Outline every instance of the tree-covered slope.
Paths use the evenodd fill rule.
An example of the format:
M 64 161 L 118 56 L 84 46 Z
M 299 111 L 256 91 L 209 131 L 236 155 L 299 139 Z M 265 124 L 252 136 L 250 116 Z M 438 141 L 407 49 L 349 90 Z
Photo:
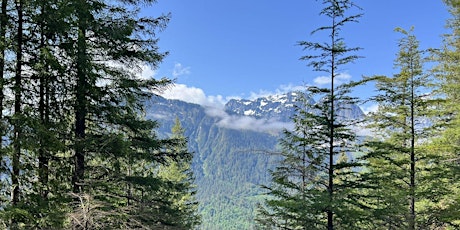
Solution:
M 199 209 L 202 216 L 202 224 L 200 229 L 252 229 L 256 206 L 262 199 L 261 195 L 264 191 L 259 186 L 263 184 L 268 184 L 270 179 L 269 170 L 273 168 L 279 159 L 277 152 L 277 144 L 282 128 L 290 126 L 289 119 L 293 114 L 296 101 L 295 93 L 272 96 L 250 100 L 231 100 L 222 108 L 211 108 L 176 100 L 169 100 L 162 98 L 155 98 L 148 106 L 147 117 L 159 121 L 160 125 L 158 132 L 162 135 L 169 135 L 172 126 L 176 117 L 180 120 L 188 138 L 190 151 L 194 151 L 193 170 L 198 188 L 197 198 L 200 204 Z M 352 106 L 351 110 L 346 113 L 350 116 L 364 116 L 358 106 Z

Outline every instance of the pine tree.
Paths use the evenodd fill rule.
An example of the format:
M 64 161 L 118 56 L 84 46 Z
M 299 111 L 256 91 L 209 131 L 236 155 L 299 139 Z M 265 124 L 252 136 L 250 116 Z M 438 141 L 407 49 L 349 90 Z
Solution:
M 158 51 L 156 33 L 166 25 L 169 16 L 165 15 L 155 18 L 141 18 L 137 16 L 137 4 L 142 3 L 150 4 L 156 1 L 87 1 L 83 0 L 17 1 L 4 0 L 2 4 L 2 13 L 0 19 L 0 31 L 3 35 L 0 46 L 2 54 L 0 61 L 2 72 L 0 97 L 2 112 L 7 112 L 2 120 L 2 146 L 2 179 L 2 194 L 9 193 L 11 197 L 2 196 L 1 224 L 13 228 L 40 229 L 83 228 L 155 228 L 168 225 L 171 219 L 162 221 L 160 213 L 171 213 L 169 201 L 159 199 L 161 180 L 157 178 L 157 165 L 166 163 L 167 159 L 179 159 L 185 155 L 168 152 L 177 142 L 170 140 L 160 140 L 155 133 L 156 122 L 146 120 L 144 114 L 144 102 L 172 81 L 165 79 L 140 80 L 137 75 L 143 65 L 157 66 L 165 54 Z M 4 173 L 11 167 L 11 174 Z
M 450 33 L 444 35 L 443 45 L 441 49 L 436 51 L 433 59 L 439 63 L 433 70 L 439 86 L 439 94 L 440 102 L 437 107 L 437 114 L 438 118 L 435 123 L 438 132 L 433 135 L 432 142 L 427 148 L 429 152 L 440 155 L 438 162 L 444 170 L 438 172 L 433 176 L 443 189 L 438 194 L 436 204 L 430 207 L 435 217 L 435 221 L 460 228 L 460 208 L 459 189 L 460 185 L 458 176 L 460 171 L 459 162 L 460 149 L 458 144 L 460 140 L 459 134 L 460 126 L 459 106 L 460 98 L 460 69 L 458 64 L 460 59 L 460 1 L 456 0 L 444 0 L 452 17 L 447 22 L 447 26 L 450 30 Z
M 179 225 L 187 229 L 191 229 L 200 223 L 200 218 L 197 212 L 198 204 L 196 201 L 194 196 L 196 192 L 195 190 L 193 173 L 191 167 L 191 163 L 193 155 L 187 150 L 187 141 L 184 135 L 185 130 L 182 127 L 178 118 L 176 118 L 174 125 L 172 128 L 172 134 L 171 138 L 175 140 L 177 144 L 171 151 L 175 154 L 183 155 L 184 157 L 179 159 L 175 159 L 168 157 L 165 165 L 160 165 L 159 170 L 159 178 L 172 184 L 172 188 L 167 189 L 165 199 L 168 199 L 177 211 L 174 218 Z
M 373 98 L 379 105 L 379 110 L 370 116 L 371 126 L 376 134 L 375 139 L 366 143 L 370 150 L 364 158 L 369 163 L 364 174 L 374 188 L 368 192 L 374 196 L 371 202 L 374 206 L 373 213 L 377 226 L 383 226 L 387 229 L 403 228 L 412 229 L 425 229 L 434 227 L 436 223 L 432 223 L 433 214 L 426 210 L 426 204 L 433 201 L 433 197 L 429 194 L 435 191 L 441 191 L 438 184 L 432 178 L 441 168 L 438 161 L 439 153 L 429 154 L 424 147 L 429 141 L 428 137 L 432 134 L 432 127 L 426 124 L 431 118 L 433 98 L 431 94 L 433 90 L 432 79 L 424 71 L 424 52 L 419 49 L 419 42 L 410 30 L 397 29 L 404 36 L 399 42 L 400 50 L 394 65 L 399 69 L 399 73 L 391 77 L 381 76 L 377 77 L 376 87 L 379 94 Z
M 66 136 L 70 122 L 66 111 L 69 105 L 65 102 L 68 95 L 66 72 L 66 63 L 62 61 L 61 53 L 59 49 L 60 43 L 68 35 L 69 25 L 65 22 L 70 14 L 65 0 L 52 0 L 48 1 L 29 1 L 28 7 L 31 21 L 35 25 L 28 29 L 27 33 L 34 35 L 28 39 L 30 47 L 28 51 L 28 63 L 31 76 L 25 89 L 28 93 L 26 99 L 35 102 L 28 105 L 28 129 L 26 142 L 29 156 L 32 160 L 33 167 L 30 171 L 31 177 L 37 177 L 31 185 L 31 192 L 28 196 L 28 205 L 33 207 L 28 210 L 30 218 L 28 222 L 29 226 L 45 228 L 58 228 L 64 226 L 66 206 L 68 202 L 67 194 L 61 191 L 66 187 L 69 165 L 69 158 L 64 155 L 67 151 L 66 144 L 67 140 Z
M 2 1 L 2 7 L 11 14 L 6 19 L 4 29 L 9 31 L 3 39 L 3 52 L 16 55 L 7 55 L 3 60 L 3 69 L 5 76 L 15 76 L 5 82 L 2 92 L 6 100 L 3 106 L 4 112 L 8 122 L 3 123 L 6 132 L 5 143 L 9 156 L 3 159 L 6 167 L 14 167 L 13 174 L 5 176 L 15 184 L 8 185 L 16 202 L 5 202 L 3 206 L 2 218 L 5 223 L 15 223 L 26 228 L 59 228 L 64 222 L 63 206 L 67 201 L 61 199 L 65 193 L 55 190 L 56 186 L 66 187 L 65 180 L 57 180 L 62 174 L 53 170 L 63 170 L 65 164 L 59 156 L 65 151 L 64 146 L 65 127 L 60 123 L 66 119 L 61 104 L 68 95 L 55 93 L 64 91 L 62 85 L 63 81 L 61 76 L 64 72 L 60 65 L 58 45 L 59 38 L 67 36 L 67 31 L 62 30 L 64 19 L 57 19 L 52 17 L 58 15 L 65 15 L 65 9 L 61 8 L 66 3 L 57 0 L 53 1 Z
M 295 126 L 293 131 L 284 131 L 284 137 L 281 141 L 283 159 L 272 173 L 272 185 L 263 187 L 268 190 L 269 198 L 265 201 L 265 205 L 259 208 L 259 214 L 256 220 L 260 226 L 264 229 L 278 228 L 283 229 L 321 229 L 327 222 L 327 215 L 323 212 L 327 207 L 327 195 L 324 183 L 327 179 L 322 168 L 327 159 L 327 149 L 323 148 L 317 149 L 315 144 L 323 143 L 324 145 L 328 143 L 328 130 L 323 127 L 328 123 L 324 120 L 323 126 L 320 126 L 318 120 L 325 117 L 317 116 L 304 108 L 312 103 L 307 96 L 301 98 L 302 106 L 297 108 L 298 112 L 293 118 Z
M 91 1 L 79 0 L 73 2 L 73 9 L 76 16 L 75 25 L 76 29 L 75 33 L 76 41 L 75 47 L 69 47 L 68 55 L 73 61 L 75 65 L 72 73 L 74 78 L 74 113 L 75 118 L 74 131 L 76 142 L 74 146 L 75 156 L 75 165 L 72 185 L 75 193 L 84 191 L 85 159 L 88 151 L 92 151 L 86 140 L 92 130 L 102 126 L 123 125 L 121 124 L 111 124 L 110 118 L 111 114 L 122 113 L 131 113 L 140 111 L 142 101 L 152 95 L 148 90 L 155 90 L 169 83 L 168 80 L 157 81 L 153 79 L 147 80 L 139 80 L 130 69 L 140 70 L 143 64 L 157 65 L 165 55 L 158 52 L 157 41 L 154 37 L 155 32 L 165 26 L 169 16 L 163 16 L 156 18 L 142 18 L 136 19 L 131 16 L 136 11 L 129 11 L 128 7 L 136 7 L 137 2 L 119 1 L 127 4 L 124 8 L 116 4 L 110 5 L 104 1 Z M 101 81 L 109 84 L 99 85 Z M 145 1 L 149 3 L 154 1 Z
M 358 204 L 359 197 L 352 191 L 359 186 L 356 170 L 360 164 L 343 156 L 340 161 L 336 158 L 344 153 L 355 153 L 357 149 L 355 134 L 350 130 L 351 122 L 344 119 L 339 112 L 349 109 L 349 105 L 354 103 L 355 99 L 348 95 L 356 83 L 338 85 L 335 78 L 340 74 L 340 67 L 356 60 L 359 56 L 351 54 L 360 49 L 355 47 L 351 48 L 345 44 L 339 33 L 348 22 L 356 22 L 363 15 L 359 14 L 347 15 L 352 10 L 361 10 L 353 2 L 346 0 L 324 0 L 325 7 L 320 14 L 326 16 L 332 21 L 330 25 L 321 27 L 312 33 L 327 32 L 331 41 L 326 43 L 310 42 L 302 42 L 298 43 L 306 50 L 311 50 L 312 54 L 304 56 L 302 60 L 308 61 L 315 71 L 326 72 L 330 77 L 331 83 L 330 88 L 307 87 L 307 92 L 293 119 L 295 126 L 294 131 L 285 131 L 285 135 L 282 141 L 283 159 L 272 174 L 273 184 L 267 187 L 269 197 L 262 207 L 257 221 L 263 226 L 287 229 L 356 229 L 361 222 L 362 210 Z M 312 97 L 320 100 L 312 105 L 308 102 Z
M 74 225 L 79 226 L 83 223 L 94 226 L 100 225 L 106 228 L 132 228 L 147 227 L 152 228 L 158 224 L 171 224 L 156 218 L 166 205 L 156 196 L 150 195 L 158 191 L 159 180 L 154 177 L 153 166 L 157 163 L 162 163 L 169 154 L 165 151 L 172 142 L 159 140 L 153 130 L 156 126 L 155 122 L 145 120 L 143 114 L 143 103 L 157 90 L 170 83 L 167 79 L 158 81 L 154 79 L 140 80 L 132 69 L 140 70 L 143 64 L 157 65 L 165 55 L 158 52 L 157 41 L 154 37 L 155 33 L 164 26 L 168 19 L 168 15 L 157 18 L 134 18 L 135 11 L 127 10 L 138 3 L 122 1 L 118 4 L 111 5 L 103 1 L 81 1 L 73 1 L 73 11 L 76 15 L 74 23 L 76 41 L 75 46 L 67 47 L 67 53 L 74 64 L 72 71 L 73 82 L 74 145 L 74 163 L 72 181 L 73 192 L 75 197 L 75 211 L 71 215 Z M 80 220 L 83 209 L 82 200 L 94 202 L 93 219 Z M 113 210 L 105 213 L 105 209 Z
M 7 173 L 8 169 L 7 164 L 5 160 L 6 157 L 4 143 L 3 139 L 7 133 L 7 124 L 6 120 L 3 115 L 3 112 L 5 107 L 5 97 L 6 85 L 5 83 L 6 77 L 4 73 L 6 68 L 6 59 L 5 55 L 7 50 L 7 45 L 8 39 L 6 35 L 7 34 L 8 16 L 7 10 L 8 0 L 2 0 L 1 4 L 0 21 L 0 112 L 0 162 L 0 177 L 8 177 Z M 2 180 L 0 182 L 0 193 L 4 194 L 8 187 L 7 183 Z M 6 206 L 7 201 L 8 199 L 6 197 L 0 196 L 0 206 Z
M 5 55 L 7 50 L 7 44 L 8 40 L 6 35 L 7 31 L 8 21 L 8 15 L 7 10 L 8 0 L 2 0 L 1 4 L 0 21 L 0 111 L 4 111 L 5 105 L 4 98 L 5 100 L 5 90 L 6 86 L 5 82 L 6 78 L 4 74 L 6 66 L 6 59 Z M 0 157 L 3 157 L 3 138 L 5 134 L 6 126 L 4 119 L 3 112 L 1 112 L 0 115 Z M 3 161 L 0 167 L 1 172 L 3 175 L 4 170 Z

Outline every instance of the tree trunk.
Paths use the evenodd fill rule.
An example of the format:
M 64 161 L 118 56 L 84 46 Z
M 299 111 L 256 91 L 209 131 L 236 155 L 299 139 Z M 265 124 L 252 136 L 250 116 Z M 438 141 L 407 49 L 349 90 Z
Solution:
M 49 120 L 48 115 L 46 111 L 47 104 L 46 99 L 49 98 L 45 95 L 47 95 L 48 82 L 47 77 L 47 67 L 46 60 L 40 52 L 39 57 L 39 62 L 44 64 L 43 65 L 44 70 L 39 70 L 39 112 L 41 124 L 48 130 L 49 124 Z M 46 146 L 47 144 L 43 136 L 39 134 L 39 140 L 40 144 L 38 152 L 39 152 L 39 174 L 40 194 L 43 199 L 46 200 L 48 196 L 48 189 L 49 171 L 48 167 L 49 163 L 49 157 Z M 45 40 L 45 34 L 44 30 L 45 25 L 40 20 L 40 41 L 39 50 L 46 47 Z M 42 16 L 46 14 L 44 4 L 47 2 L 43 1 L 41 7 L 41 14 Z
M 74 162 L 74 174 L 72 179 L 73 189 L 75 193 L 83 192 L 83 183 L 85 168 L 85 143 L 86 130 L 87 102 L 86 96 L 88 91 L 87 74 L 88 63 L 86 38 L 87 28 L 87 22 L 86 24 L 87 17 L 83 9 L 78 11 L 79 31 L 77 43 L 77 61 L 76 65 L 77 77 L 76 93 L 75 116 L 75 145 L 74 149 L 75 153 Z M 85 6 L 87 1 L 83 0 L 79 2 L 81 7 Z
M 12 192 L 11 197 L 12 205 L 15 206 L 19 201 L 20 190 L 19 186 L 20 168 L 21 146 L 22 125 L 20 120 L 22 115 L 21 107 L 22 103 L 22 60 L 23 52 L 22 54 L 23 44 L 23 21 L 22 0 L 16 0 L 16 7 L 18 20 L 17 25 L 17 32 L 16 69 L 14 80 L 14 126 L 13 130 L 14 134 L 13 141 L 12 171 L 11 181 L 12 183 Z
M 0 122 L 1 122 L 3 118 L 3 114 L 1 111 L 3 111 L 4 91 L 4 79 L 5 61 L 6 39 L 6 28 L 8 23 L 7 10 L 7 0 L 2 0 L 1 7 L 0 18 Z M 2 142 L 3 130 L 0 134 L 0 150 L 2 147 Z
M 410 157 L 410 211 L 409 230 L 415 230 L 416 222 L 415 217 L 416 219 L 415 206 L 415 188 L 416 190 L 415 177 L 416 171 L 415 166 L 416 162 L 415 155 L 415 117 L 414 119 L 415 111 L 415 106 L 414 77 L 415 77 L 413 72 L 414 68 L 413 61 L 411 57 L 410 63 L 411 77 L 410 81 L 411 87 L 410 111 L 411 121 L 410 125 L 411 133 Z
M 327 213 L 328 230 L 333 230 L 334 228 L 333 222 L 333 218 L 334 186 L 334 131 L 335 133 L 334 126 L 335 121 L 334 114 L 334 110 L 335 106 L 334 101 L 335 100 L 334 96 L 334 92 L 335 62 L 335 50 L 334 52 L 335 44 L 335 33 L 336 35 L 335 28 L 336 28 L 335 17 L 333 17 L 332 20 L 331 44 L 332 48 L 331 55 L 331 90 L 330 97 L 331 103 L 330 101 L 331 106 L 330 111 L 330 121 L 329 158 L 328 181 L 329 205 Z

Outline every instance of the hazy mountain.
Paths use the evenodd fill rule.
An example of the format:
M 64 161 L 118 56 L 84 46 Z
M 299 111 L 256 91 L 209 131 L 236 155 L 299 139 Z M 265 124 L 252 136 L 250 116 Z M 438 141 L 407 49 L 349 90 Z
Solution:
M 296 93 L 284 94 L 258 98 L 254 100 L 232 99 L 223 107 L 207 107 L 176 100 L 168 100 L 160 97 L 154 98 L 148 106 L 147 117 L 156 120 L 161 124 L 158 131 L 161 136 L 168 136 L 174 123 L 175 117 L 179 118 L 189 140 L 189 149 L 194 152 L 193 169 L 198 187 L 197 197 L 200 203 L 200 210 L 203 217 L 201 229 L 252 229 L 255 205 L 262 199 L 260 185 L 269 183 L 270 178 L 269 169 L 273 168 L 277 161 L 276 146 L 282 129 L 292 127 L 290 119 L 294 112 L 294 106 L 296 102 Z M 365 116 L 359 107 L 352 105 L 347 109 L 339 112 L 350 119 Z

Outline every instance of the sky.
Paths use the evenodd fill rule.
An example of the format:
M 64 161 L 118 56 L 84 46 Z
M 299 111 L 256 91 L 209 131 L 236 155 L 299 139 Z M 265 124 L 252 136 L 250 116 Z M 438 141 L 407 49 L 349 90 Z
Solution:
M 298 59 L 309 53 L 296 44 L 300 41 L 324 42 L 322 34 L 311 35 L 311 31 L 321 26 L 328 25 L 329 19 L 319 15 L 322 8 L 321 1 L 309 0 L 287 0 L 283 1 L 265 0 L 234 0 L 230 1 L 212 0 L 159 0 L 157 4 L 142 9 L 142 14 L 152 16 L 171 13 L 171 20 L 165 30 L 158 34 L 160 50 L 170 52 L 157 69 L 148 72 L 157 78 L 164 77 L 175 79 L 176 87 L 165 93 L 164 97 L 179 99 L 200 104 L 224 103 L 231 98 L 253 98 L 263 95 L 286 92 L 304 85 L 320 85 L 326 82 L 325 73 L 315 72 L 303 61 Z M 441 0 L 355 0 L 356 4 L 363 8 L 361 22 L 346 25 L 343 29 L 342 34 L 348 46 L 364 48 L 356 54 L 364 57 L 351 64 L 343 67 L 340 81 L 359 80 L 362 76 L 383 75 L 390 76 L 398 72 L 394 67 L 394 60 L 398 51 L 397 42 L 402 36 L 393 30 L 398 27 L 408 30 L 413 26 L 415 34 L 419 40 L 422 49 L 440 47 L 442 40 L 441 35 L 447 32 L 445 25 L 449 15 L 446 7 Z M 355 89 L 354 93 L 364 98 L 373 94 L 373 85 Z

